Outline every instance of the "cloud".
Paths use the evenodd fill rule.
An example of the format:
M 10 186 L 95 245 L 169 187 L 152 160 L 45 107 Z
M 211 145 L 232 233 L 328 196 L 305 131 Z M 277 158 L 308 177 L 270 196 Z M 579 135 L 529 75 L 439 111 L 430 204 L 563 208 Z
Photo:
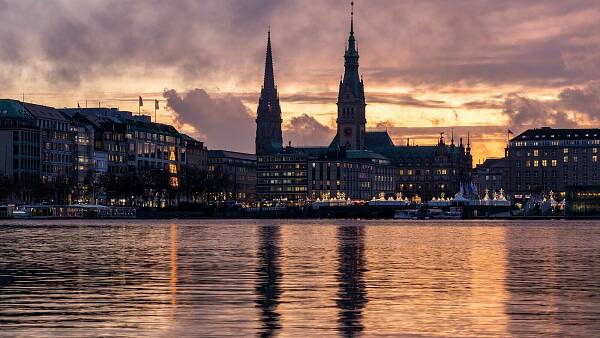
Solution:
M 209 148 L 235 150 L 245 152 L 254 152 L 255 122 L 249 110 L 237 97 L 231 95 L 211 96 L 203 89 L 196 88 L 180 95 L 175 89 L 165 90 L 163 95 L 167 102 L 167 109 L 173 113 L 173 123 L 180 128 L 190 125 L 195 129 L 194 136 L 205 142 Z
M 594 120 L 600 118 L 600 82 L 593 82 L 582 88 L 565 88 L 559 95 L 560 105 L 565 109 L 584 113 Z
M 276 70 L 282 85 L 335 88 L 343 64 L 342 53 L 348 29 L 348 3 L 318 0 L 308 6 L 293 1 L 239 0 L 200 2 L 192 0 L 108 0 L 99 2 L 63 0 L 51 1 L 22 0 L 17 2 L 0 1 L 1 43 L 0 64 L 24 67 L 25 73 L 42 78 L 48 86 L 60 83 L 77 87 L 92 77 L 109 79 L 121 75 L 142 75 L 158 78 L 166 73 L 190 84 L 200 76 L 216 88 L 223 85 L 258 86 L 262 70 L 266 27 L 272 25 Z M 367 85 L 406 84 L 421 86 L 474 83 L 561 86 L 594 79 L 600 74 L 600 3 L 580 0 L 561 2 L 507 0 L 500 3 L 493 1 L 410 1 L 374 0 L 355 4 L 355 30 L 361 53 L 361 68 Z
M 311 146 L 316 146 L 329 145 L 335 135 L 336 131 L 332 128 L 319 122 L 314 118 L 306 114 L 301 114 L 303 115 L 293 117 L 289 119 L 289 122 L 285 123 L 283 132 L 284 141 L 291 141 L 292 145 Z
M 592 82 L 584 86 L 565 88 L 559 93 L 555 99 L 548 99 L 544 100 L 527 97 L 525 94 L 513 93 L 506 96 L 504 102 L 504 107 L 502 112 L 509 120 L 509 125 L 516 130 L 546 126 L 562 128 L 575 128 L 587 125 L 596 124 L 600 118 L 600 82 Z

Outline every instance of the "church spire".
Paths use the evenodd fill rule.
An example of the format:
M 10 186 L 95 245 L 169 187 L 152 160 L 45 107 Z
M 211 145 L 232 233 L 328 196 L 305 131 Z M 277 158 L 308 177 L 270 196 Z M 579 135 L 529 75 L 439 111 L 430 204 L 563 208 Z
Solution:
M 364 96 L 362 92 L 361 83 L 358 70 L 359 66 L 359 56 L 354 35 L 353 17 L 354 15 L 354 2 L 351 2 L 351 17 L 350 32 L 347 47 L 344 54 L 345 64 L 345 70 L 342 83 L 343 82 L 344 86 L 350 89 L 357 98 Z
M 268 33 L 267 48 L 266 52 L 265 65 L 264 79 L 263 88 L 268 91 L 274 91 L 275 87 L 274 73 L 273 68 L 273 63 L 271 45 L 271 38 L 270 27 L 269 25 Z
M 352 36 L 354 32 L 353 27 L 353 10 L 354 2 L 351 2 L 351 28 L 350 33 Z
M 354 6 L 354 2 L 351 2 L 351 15 L 350 32 L 349 36 L 348 41 L 347 53 L 353 51 L 353 52 L 357 52 L 355 39 L 354 34 L 353 24 Z
M 265 63 L 264 81 L 262 87 L 258 105 L 256 123 L 257 121 L 256 138 L 256 154 L 261 155 L 271 153 L 282 149 L 281 112 L 279 98 L 275 84 L 271 43 L 270 28 L 269 26 L 266 52 Z

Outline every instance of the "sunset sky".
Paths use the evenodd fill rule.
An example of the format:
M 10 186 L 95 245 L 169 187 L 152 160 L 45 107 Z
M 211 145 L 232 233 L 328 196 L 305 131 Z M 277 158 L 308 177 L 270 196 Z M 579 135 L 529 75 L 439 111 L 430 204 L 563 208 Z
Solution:
M 143 112 L 153 114 L 152 99 L 160 99 L 159 122 L 170 123 L 205 142 L 211 148 L 224 148 L 250 152 L 254 150 L 255 112 L 262 79 L 267 30 L 271 25 L 276 80 L 279 89 L 284 121 L 284 142 L 299 145 L 328 145 L 334 133 L 338 83 L 343 71 L 343 53 L 349 30 L 349 1 L 319 1 L 213 0 L 62 1 L 0 0 L 0 97 L 20 99 L 60 107 L 78 105 L 109 106 L 137 112 L 137 95 L 147 100 Z M 503 155 L 507 127 L 517 133 L 534 126 L 597 127 L 600 119 L 600 1 L 578 1 L 408 1 L 355 0 L 355 30 L 360 56 L 360 70 L 365 80 L 368 128 L 388 130 L 397 144 L 405 144 L 408 137 L 417 144 L 433 144 L 441 131 L 454 132 L 456 140 L 470 131 L 476 160 Z

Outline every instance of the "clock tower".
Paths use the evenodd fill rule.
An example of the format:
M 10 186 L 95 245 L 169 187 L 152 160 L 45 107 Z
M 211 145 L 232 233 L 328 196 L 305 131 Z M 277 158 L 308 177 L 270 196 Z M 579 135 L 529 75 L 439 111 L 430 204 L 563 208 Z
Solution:
M 337 105 L 338 110 L 337 119 L 337 127 L 338 145 L 349 150 L 361 150 L 365 149 L 364 138 L 365 140 L 366 127 L 364 85 L 362 80 L 359 75 L 358 69 L 359 65 L 358 61 L 359 57 L 353 30 L 353 2 L 352 4 L 350 34 L 348 40 L 348 45 L 344 53 L 345 63 L 345 71 L 342 80 L 340 81 Z

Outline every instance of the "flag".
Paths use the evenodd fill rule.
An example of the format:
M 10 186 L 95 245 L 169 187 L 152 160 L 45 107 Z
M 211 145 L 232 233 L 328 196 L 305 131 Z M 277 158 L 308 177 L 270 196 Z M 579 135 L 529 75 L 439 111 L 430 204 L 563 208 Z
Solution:
M 507 132 L 509 133 L 507 134 L 514 134 L 509 128 Z
M 155 100 L 155 109 L 157 110 L 161 109 L 159 107 L 159 101 L 157 100 Z
M 143 100 L 141 96 L 139 96 L 139 107 L 142 107 L 143 105 Z

